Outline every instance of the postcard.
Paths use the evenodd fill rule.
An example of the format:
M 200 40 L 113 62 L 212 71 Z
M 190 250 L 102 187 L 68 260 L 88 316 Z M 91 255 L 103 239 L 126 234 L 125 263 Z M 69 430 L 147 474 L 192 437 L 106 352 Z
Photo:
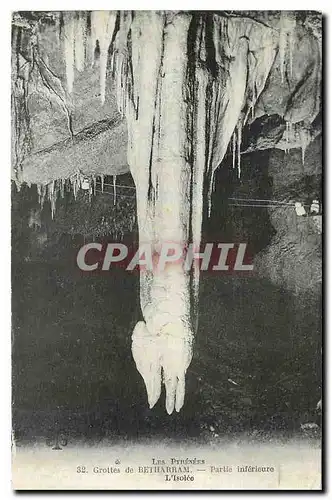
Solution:
M 12 102 L 12 487 L 18 490 L 322 490 L 322 204 L 322 13 L 313 11 L 76 11 L 28 11 L 12 13 Z

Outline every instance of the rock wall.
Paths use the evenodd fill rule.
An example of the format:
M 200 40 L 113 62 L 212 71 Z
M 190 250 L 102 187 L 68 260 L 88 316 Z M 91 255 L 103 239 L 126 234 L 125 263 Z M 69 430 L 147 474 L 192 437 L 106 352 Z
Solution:
M 258 254 L 255 259 L 255 268 L 257 273 L 270 279 L 274 283 L 297 294 L 307 293 L 316 295 L 321 291 L 322 275 L 322 263 L 321 259 L 322 245 L 321 228 L 322 215 L 314 215 L 309 213 L 313 200 L 321 201 L 322 140 L 318 138 L 308 147 L 303 163 L 300 149 L 293 149 L 288 153 L 276 150 L 271 150 L 268 162 L 268 171 L 272 181 L 271 199 L 282 201 L 290 204 L 277 207 L 268 208 L 271 223 L 276 232 L 267 248 Z M 298 215 L 295 206 L 295 202 L 301 203 L 306 213 L 305 215 Z

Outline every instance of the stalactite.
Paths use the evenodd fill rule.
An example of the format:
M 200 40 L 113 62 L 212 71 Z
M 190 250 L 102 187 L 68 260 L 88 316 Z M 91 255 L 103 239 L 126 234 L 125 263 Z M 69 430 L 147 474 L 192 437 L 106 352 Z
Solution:
M 242 134 L 242 124 L 240 121 L 237 126 L 237 165 L 238 179 L 242 178 L 241 177 L 241 154 Z
M 288 140 L 289 146 L 291 142 L 294 134 L 294 130 L 293 123 L 291 122 L 289 122 L 289 136 Z M 288 147 L 288 153 L 289 151 L 290 147 L 289 149 Z
M 216 175 L 214 171 L 213 186 L 213 192 L 215 192 L 216 188 Z
M 208 193 L 208 198 L 207 202 L 208 206 L 208 218 L 212 217 L 211 216 L 212 208 L 212 189 L 210 189 Z
M 61 198 L 64 198 L 65 190 L 65 179 L 60 179 L 60 192 Z
M 101 175 L 101 190 L 103 194 L 104 191 L 104 175 Z
M 40 185 L 39 189 L 40 191 L 40 198 L 39 200 L 41 210 L 43 208 L 46 195 L 47 190 L 47 186 L 43 185 Z
M 112 66 L 111 64 L 112 72 L 115 68 L 115 76 L 117 91 L 117 101 L 118 109 L 123 118 L 126 114 L 126 108 L 128 99 L 133 100 L 133 75 L 129 72 L 128 61 L 128 35 L 132 21 L 132 12 L 119 11 L 119 29 L 116 42 L 116 50 L 113 51 L 112 58 Z
M 73 193 L 74 197 L 75 201 L 77 197 L 76 185 L 75 187 L 75 182 L 74 180 L 70 180 L 71 189 Z
M 286 121 L 286 125 L 285 134 L 286 145 L 285 152 L 288 153 L 288 149 L 289 137 L 289 122 Z
M 41 201 L 42 184 L 37 183 L 37 188 L 38 200 L 39 205 Z
M 293 57 L 293 53 L 295 40 L 294 34 L 296 26 L 296 20 L 293 13 L 285 11 L 281 11 L 279 23 L 279 51 L 280 63 L 281 81 L 284 82 L 285 74 L 285 68 L 287 57 L 289 61 L 290 76 L 292 76 Z M 287 51 L 287 46 L 288 48 L 288 54 Z
M 233 20 L 228 20 L 224 33 L 221 37 L 222 41 L 225 36 L 229 43 L 223 45 L 219 50 L 222 55 L 220 60 L 225 62 L 225 57 L 229 57 L 230 61 L 226 75 L 222 79 L 222 83 L 215 79 L 214 100 L 209 107 L 214 110 L 211 121 L 209 133 L 212 139 L 208 149 L 213 164 L 212 169 L 216 169 L 222 161 L 229 145 L 234 131 L 241 116 L 242 124 L 245 116 L 242 116 L 246 102 L 247 90 L 247 82 L 250 81 L 251 74 L 249 73 L 248 60 L 249 48 L 248 39 L 242 35 L 242 26 Z M 210 200 L 210 193 L 212 186 L 210 186 L 208 197 Z
M 311 141 L 311 136 L 310 131 L 306 128 L 300 125 L 299 130 L 299 138 L 300 136 L 302 163 L 304 167 L 305 157 L 305 153 L 307 148 Z
M 93 176 L 93 194 L 96 195 L 96 180 L 97 182 L 96 176 Z
M 48 194 L 48 198 L 50 202 L 51 206 L 51 209 L 52 221 L 54 218 L 56 207 L 56 202 L 57 196 L 56 185 L 55 187 L 56 182 L 54 181 L 51 182 L 51 183 L 47 185 Z
M 19 193 L 21 189 L 22 185 L 22 183 L 18 180 L 20 179 L 15 178 L 14 180 L 17 191 Z
M 108 52 L 110 42 L 111 42 L 115 26 L 117 15 L 115 11 L 93 11 L 91 14 L 91 35 L 92 44 L 99 40 L 100 58 L 99 62 L 100 68 L 100 92 L 102 105 L 105 101 L 106 83 Z M 95 50 L 95 44 L 92 49 Z
M 119 30 L 117 44 L 117 49 L 121 52 L 125 52 L 127 49 L 128 34 L 133 20 L 133 12 L 131 11 L 121 11 L 123 10 L 119 11 Z
M 284 81 L 285 71 L 284 67 L 285 63 L 285 56 L 287 44 L 287 33 L 285 29 L 283 19 L 284 21 L 284 17 L 285 13 L 281 12 L 280 17 L 280 25 L 279 44 L 279 48 L 280 68 L 281 78 L 282 84 Z
M 293 74 L 293 56 L 295 43 L 295 39 L 294 32 L 296 24 L 296 21 L 294 21 L 292 27 L 289 32 L 289 63 L 290 75 L 292 78 Z
M 250 81 L 251 101 L 248 111 L 251 109 L 251 116 L 254 120 L 255 104 L 257 99 L 256 90 L 256 68 L 254 65 L 256 64 L 255 57 L 253 54 L 249 53 L 248 56 L 248 61 L 249 67 L 255 67 L 255 71 L 253 68 L 250 73 L 251 75 Z M 254 63 L 251 62 L 251 60 L 254 60 Z M 243 121 L 246 122 L 246 120 Z
M 78 188 L 79 190 L 80 185 L 80 181 L 77 175 L 74 175 L 70 180 L 71 183 L 74 196 L 75 201 L 77 198 Z
M 292 140 L 294 139 L 293 135 L 294 133 L 293 126 L 292 122 L 288 121 L 286 121 L 286 125 L 285 134 L 286 146 L 285 151 L 288 155 Z
M 114 175 L 113 176 L 113 204 L 116 205 L 116 177 L 118 176 Z
M 64 54 L 66 70 L 67 85 L 69 93 L 71 93 L 73 89 L 74 79 L 75 53 L 75 25 L 74 20 L 73 13 L 69 12 L 64 12 L 63 16 L 64 28 Z
M 79 12 L 75 17 L 74 25 L 75 25 L 74 39 L 75 39 L 74 51 L 75 55 L 75 63 L 76 69 L 80 72 L 84 70 L 85 58 L 86 34 L 86 24 L 87 22 L 85 13 Z
M 236 135 L 235 130 L 232 135 L 232 167 L 234 171 L 236 164 Z
M 118 53 L 117 58 L 117 101 L 118 109 L 122 117 L 125 117 L 127 98 L 128 98 L 127 89 L 127 80 L 128 78 L 127 63 L 125 55 L 121 53 Z

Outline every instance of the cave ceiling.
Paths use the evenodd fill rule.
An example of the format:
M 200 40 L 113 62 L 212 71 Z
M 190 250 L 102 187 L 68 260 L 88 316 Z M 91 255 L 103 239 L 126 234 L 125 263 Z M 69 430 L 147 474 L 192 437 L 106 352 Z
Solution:
M 66 13 L 56 12 L 18 12 L 13 15 L 12 26 L 13 49 L 12 57 L 13 143 L 12 177 L 19 185 L 23 182 L 46 185 L 55 180 L 72 178 L 79 167 L 81 173 L 91 176 L 120 175 L 129 172 L 127 157 L 128 139 L 126 118 L 119 110 L 116 76 L 112 64 L 114 52 L 128 52 L 128 29 L 131 13 L 117 13 L 115 18 L 116 30 L 109 37 L 106 47 L 106 62 L 100 34 L 91 24 L 93 17 L 89 12 Z M 202 17 L 209 26 L 214 57 L 226 68 L 228 55 L 223 52 L 222 42 L 231 45 L 232 30 L 216 39 L 220 21 L 238 23 L 245 21 L 243 36 L 248 38 L 247 66 L 253 66 L 252 75 L 258 74 L 255 83 L 247 82 L 246 99 L 242 110 L 243 118 L 240 149 L 241 154 L 272 148 L 282 149 L 301 148 L 304 156 L 306 147 L 321 133 L 321 15 L 316 12 L 283 13 L 276 11 L 257 12 L 253 11 L 187 12 L 188 16 Z M 69 54 L 66 40 L 72 43 L 70 29 L 80 33 L 81 47 Z M 200 63 L 214 66 L 210 54 L 200 54 Z M 234 155 L 234 136 L 224 156 Z M 166 12 L 167 22 L 172 22 L 178 11 Z M 70 54 L 76 60 L 70 61 Z

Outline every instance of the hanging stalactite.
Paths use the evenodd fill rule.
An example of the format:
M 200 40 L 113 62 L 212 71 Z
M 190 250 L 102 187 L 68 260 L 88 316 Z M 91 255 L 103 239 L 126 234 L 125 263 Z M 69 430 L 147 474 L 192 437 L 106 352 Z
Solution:
M 241 154 L 242 134 L 242 124 L 240 121 L 237 126 L 237 169 L 238 179 L 242 178 L 241 177 Z
M 51 207 L 51 214 L 53 220 L 54 218 L 54 217 L 56 209 L 57 194 L 56 185 L 56 181 L 52 181 L 51 183 L 47 185 L 47 191 L 48 197 Z
M 293 130 L 293 126 L 292 122 L 288 121 L 286 121 L 286 125 L 285 134 L 286 146 L 285 151 L 288 155 L 290 147 L 294 131 Z
M 236 135 L 235 130 L 232 135 L 232 169 L 235 170 L 236 162 Z
M 115 26 L 117 14 L 116 11 L 93 11 L 91 14 L 91 46 L 94 54 L 97 40 L 98 40 L 100 53 L 99 59 L 100 77 L 100 94 L 102 105 L 105 101 L 106 89 L 106 78 L 107 70 L 108 52 Z
M 42 192 L 43 186 L 42 184 L 37 184 L 37 188 L 38 200 L 39 205 L 41 205 Z
M 295 37 L 296 21 L 295 16 L 293 12 L 281 11 L 279 23 L 279 52 L 280 66 L 281 80 L 283 84 L 285 77 L 285 72 L 286 62 L 290 63 L 289 64 L 290 76 L 292 76 L 293 62 L 293 54 L 295 41 Z
M 68 92 L 72 94 L 74 81 L 75 57 L 75 22 L 73 13 L 69 12 L 65 12 L 63 15 L 64 29 L 64 55 L 66 70 L 66 75 Z
M 113 178 L 113 204 L 116 205 L 116 175 L 114 175 Z
M 65 179 L 60 179 L 60 190 L 61 198 L 64 199 L 65 191 Z
M 299 133 L 301 148 L 302 163 L 304 167 L 305 157 L 305 153 L 308 146 L 311 142 L 312 138 L 311 137 L 310 131 L 305 127 L 300 125 L 298 134 Z
M 86 13 L 82 12 L 78 12 L 75 16 L 74 21 L 74 30 L 75 32 L 74 36 L 75 44 L 74 48 L 75 56 L 75 66 L 77 71 L 81 72 L 84 70 L 85 62 L 86 40 L 86 34 L 87 18 Z

